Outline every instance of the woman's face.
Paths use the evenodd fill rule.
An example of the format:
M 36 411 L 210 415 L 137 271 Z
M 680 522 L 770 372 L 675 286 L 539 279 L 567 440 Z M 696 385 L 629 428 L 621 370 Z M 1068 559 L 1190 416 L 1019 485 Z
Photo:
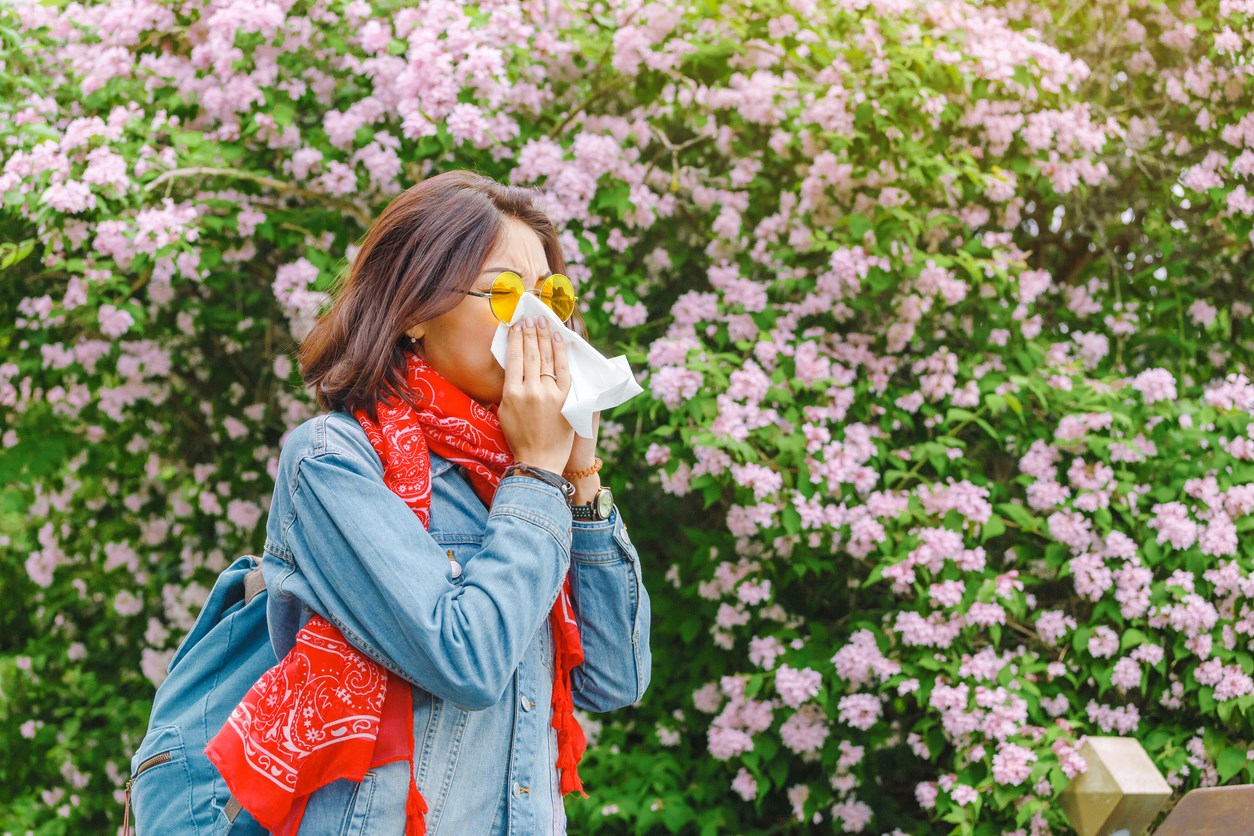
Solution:
M 457 306 L 440 316 L 411 328 L 407 333 L 418 340 L 415 346 L 421 356 L 443 377 L 462 391 L 481 403 L 500 404 L 504 384 L 504 370 L 490 352 L 491 342 L 500 323 L 492 311 L 490 299 L 467 295 Z M 541 237 L 533 229 L 517 219 L 508 218 L 498 244 L 491 250 L 473 287 L 477 291 L 488 292 L 496 276 L 505 269 L 520 275 L 527 287 L 537 287 L 550 273 Z

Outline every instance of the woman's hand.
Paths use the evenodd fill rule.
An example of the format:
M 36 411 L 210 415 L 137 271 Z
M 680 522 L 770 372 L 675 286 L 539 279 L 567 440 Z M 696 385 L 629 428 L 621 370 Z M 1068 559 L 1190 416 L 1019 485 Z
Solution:
M 509 328 L 505 382 L 498 414 L 507 441 L 516 461 L 561 474 L 570 457 L 575 433 L 561 411 L 570 387 L 570 378 L 566 346 L 559 333 L 549 327 L 546 318 L 528 319 Z
M 586 469 L 595 463 L 599 426 L 600 412 L 593 415 L 593 431 L 591 439 L 576 434 L 565 470 L 576 472 Z M 597 489 L 601 487 L 600 474 L 596 473 L 581 479 L 575 479 L 568 477 L 577 490 L 572 500 L 573 504 L 584 504 L 591 501 Z
M 577 434 L 575 435 L 569 458 L 566 465 L 565 470 L 570 471 L 578 471 L 586 469 L 594 464 L 598 436 L 600 412 L 593 414 L 592 438 L 585 438 Z

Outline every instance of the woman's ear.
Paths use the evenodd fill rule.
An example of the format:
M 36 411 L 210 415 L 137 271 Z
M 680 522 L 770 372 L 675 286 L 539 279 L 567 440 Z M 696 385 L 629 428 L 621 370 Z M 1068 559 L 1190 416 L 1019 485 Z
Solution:
M 420 324 L 408 330 L 406 333 L 411 342 L 418 342 L 422 340 L 425 335 L 425 330 L 424 326 Z

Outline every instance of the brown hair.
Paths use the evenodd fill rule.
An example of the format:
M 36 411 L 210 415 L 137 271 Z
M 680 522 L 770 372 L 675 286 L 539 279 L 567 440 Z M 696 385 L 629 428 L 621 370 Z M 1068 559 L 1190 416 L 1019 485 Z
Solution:
M 392 200 L 368 230 L 346 277 L 333 293 L 334 303 L 318 320 L 298 349 L 300 371 L 321 409 L 353 412 L 364 407 L 372 421 L 377 421 L 377 401 L 396 396 L 416 409 L 418 396 L 405 382 L 410 329 L 452 309 L 464 299 L 464 291 L 472 289 L 483 263 L 502 235 L 507 217 L 522 221 L 540 236 L 551 271 L 565 272 L 565 262 L 553 223 L 537 204 L 538 189 L 503 185 L 485 176 L 459 170 L 442 173 L 410 187 Z M 586 338 L 586 329 L 577 308 L 568 326 Z

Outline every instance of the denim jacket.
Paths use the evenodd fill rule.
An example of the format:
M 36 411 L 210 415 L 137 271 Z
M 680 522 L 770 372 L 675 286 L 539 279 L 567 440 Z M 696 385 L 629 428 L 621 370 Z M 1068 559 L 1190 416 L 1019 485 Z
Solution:
M 638 556 L 617 509 L 603 522 L 575 522 L 559 489 L 521 474 L 502 479 L 490 510 L 476 497 L 460 467 L 432 453 L 430 530 L 383 481 L 382 463 L 353 415 L 335 410 L 309 419 L 294 429 L 283 445 L 267 524 L 263 570 L 269 595 L 267 618 L 275 653 L 281 660 L 294 645 L 294 635 L 314 611 L 335 624 L 351 644 L 413 685 L 415 781 L 428 806 L 427 834 L 564 834 L 566 822 L 556 768 L 556 732 L 551 725 L 553 642 L 548 618 L 568 569 L 585 658 L 571 673 L 574 704 L 587 712 L 607 712 L 640 700 L 651 678 L 650 607 Z M 408 775 L 403 761 L 370 770 L 362 782 L 335 781 L 310 796 L 300 833 L 402 834 Z

